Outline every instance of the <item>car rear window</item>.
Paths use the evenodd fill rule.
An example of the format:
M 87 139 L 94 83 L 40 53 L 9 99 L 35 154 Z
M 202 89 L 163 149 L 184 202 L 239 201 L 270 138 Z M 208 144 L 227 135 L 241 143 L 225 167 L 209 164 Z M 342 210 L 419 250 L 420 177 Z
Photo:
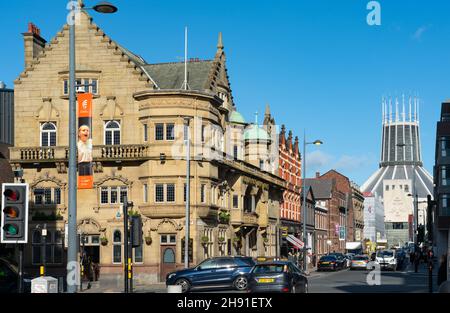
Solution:
M 278 265 L 273 264 L 269 265 L 256 265 L 253 271 L 254 274 L 276 273 L 282 273 L 284 269 L 284 265 Z
M 253 267 L 256 263 L 254 262 L 252 258 L 235 258 L 235 263 L 240 267 L 245 266 L 249 266 Z
M 369 257 L 361 256 L 356 256 L 352 259 L 355 260 L 367 260 L 368 258 Z
M 321 258 L 320 261 L 335 261 L 336 259 L 336 257 L 332 256 L 325 256 Z

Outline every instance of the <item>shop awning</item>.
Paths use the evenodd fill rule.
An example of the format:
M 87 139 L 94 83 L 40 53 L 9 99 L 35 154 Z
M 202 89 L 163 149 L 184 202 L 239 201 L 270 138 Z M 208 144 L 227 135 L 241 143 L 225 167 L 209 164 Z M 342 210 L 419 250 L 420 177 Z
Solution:
M 361 242 L 346 242 L 346 250 L 352 250 L 361 249 L 362 247 L 362 246 Z

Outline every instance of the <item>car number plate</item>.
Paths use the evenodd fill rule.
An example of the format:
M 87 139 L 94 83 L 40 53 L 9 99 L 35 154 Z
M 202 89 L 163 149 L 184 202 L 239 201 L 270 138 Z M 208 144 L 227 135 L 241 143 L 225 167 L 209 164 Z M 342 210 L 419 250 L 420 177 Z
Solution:
M 274 279 L 272 278 L 262 278 L 257 281 L 260 283 L 270 283 L 274 282 Z
M 330 264 L 330 262 L 322 262 L 322 264 Z

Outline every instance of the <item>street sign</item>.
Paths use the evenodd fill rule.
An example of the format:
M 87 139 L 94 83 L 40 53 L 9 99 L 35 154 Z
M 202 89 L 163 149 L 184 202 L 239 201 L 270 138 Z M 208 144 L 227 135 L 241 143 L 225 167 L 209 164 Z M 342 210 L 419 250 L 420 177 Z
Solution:
M 283 226 L 281 227 L 280 228 L 282 237 L 287 237 L 288 235 L 288 227 L 284 226 Z
M 292 244 L 298 249 L 302 249 L 302 246 L 295 241 L 291 238 L 290 237 L 286 237 L 286 240 L 290 242 Z
M 304 247 L 304 243 L 299 239 L 296 237 L 292 235 L 288 235 L 286 239 L 290 242 L 296 246 L 298 246 L 299 249 L 302 249 Z

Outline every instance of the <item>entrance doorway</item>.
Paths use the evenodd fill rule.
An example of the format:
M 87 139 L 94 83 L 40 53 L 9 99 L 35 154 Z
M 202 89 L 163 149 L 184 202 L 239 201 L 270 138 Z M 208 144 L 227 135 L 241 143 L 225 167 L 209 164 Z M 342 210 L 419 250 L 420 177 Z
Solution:
M 84 275 L 83 279 L 91 281 L 96 281 L 99 279 L 100 267 L 100 244 L 99 235 L 83 235 L 81 239 L 81 245 L 80 250 L 82 253 L 81 257 L 83 257 L 81 261 L 84 269 Z
M 167 274 L 176 270 L 176 257 L 175 259 L 176 246 L 174 245 L 162 245 L 161 248 L 160 274 L 160 279 L 161 283 L 166 281 L 166 276 Z

